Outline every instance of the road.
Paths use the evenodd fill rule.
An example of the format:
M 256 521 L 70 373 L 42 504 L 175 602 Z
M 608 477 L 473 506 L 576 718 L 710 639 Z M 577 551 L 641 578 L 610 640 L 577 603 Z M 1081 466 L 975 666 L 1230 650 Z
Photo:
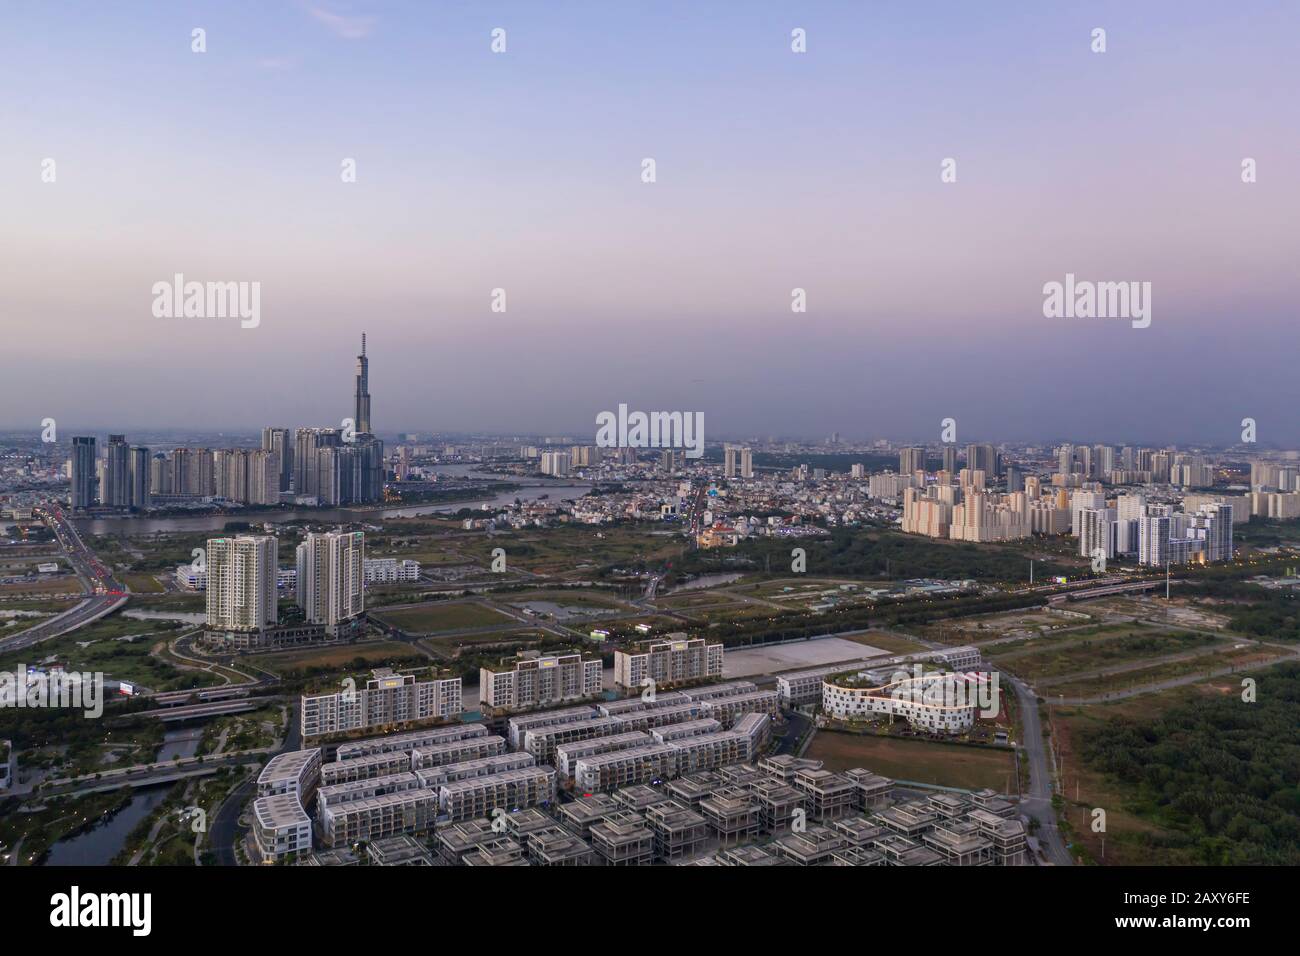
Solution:
M 256 792 L 256 777 L 252 776 L 235 788 L 217 810 L 212 819 L 208 839 L 219 866 L 238 866 L 235 848 L 244 831 L 239 824 L 239 817 L 244 807 Z M 290 705 L 285 739 L 277 753 L 283 753 L 301 749 L 302 742 L 299 719 L 299 705 L 295 703 Z M 267 755 L 268 762 L 271 755 Z
M 66 557 L 87 591 L 87 599 L 63 613 L 0 641 L 0 651 L 10 651 L 25 648 L 72 631 L 119 608 L 127 602 L 127 590 L 86 546 L 60 506 L 54 505 L 36 511 L 54 533 Z
M 1053 697 L 1054 702 L 1064 705 L 1083 705 L 1116 701 L 1183 686 L 1218 677 L 1258 670 L 1297 659 L 1297 653 L 1291 652 L 1269 660 L 1253 663 L 1241 663 L 1205 671 L 1199 671 L 1157 682 L 1109 692 L 1092 698 L 1072 697 Z
M 1037 836 L 1050 861 L 1057 865 L 1071 865 L 1073 861 L 1057 826 L 1056 814 L 1052 805 L 1053 787 L 1046 742 L 1042 732 L 1036 695 L 1019 680 L 1003 672 L 1002 677 L 1009 682 L 1017 695 L 1024 739 L 1020 742 L 1022 750 L 1029 763 L 1030 783 L 1028 792 L 1022 795 L 1020 805 L 1026 814 L 1038 822 Z

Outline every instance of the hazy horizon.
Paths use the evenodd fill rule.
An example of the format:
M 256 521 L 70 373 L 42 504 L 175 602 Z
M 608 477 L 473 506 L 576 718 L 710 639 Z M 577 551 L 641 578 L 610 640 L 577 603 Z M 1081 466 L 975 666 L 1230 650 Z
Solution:
M 228 430 L 335 423 L 351 413 L 353 358 L 367 332 L 375 431 L 594 435 L 596 413 L 615 408 L 704 411 L 706 439 L 772 435 L 937 441 L 942 418 L 957 418 L 957 440 L 1235 444 L 1245 416 L 1258 421 L 1260 446 L 1299 446 L 1295 225 L 1300 219 L 1294 44 L 1300 9 L 1264 3 L 1099 3 L 1072 10 L 1034 4 L 889 6 L 753 3 L 740 18 L 724 4 L 441 5 L 283 0 L 256 6 L 186 2 L 144 11 L 81 3 L 10 8 L 0 44 L 0 74 L 9 92 L 0 165 L 0 307 L 7 360 L 0 381 L 0 429 L 34 429 L 51 416 L 61 431 Z M 1042 286 L 1069 274 L 1088 280 L 1151 282 L 1153 321 L 1044 318 Z M 242 329 L 237 319 L 155 318 L 151 286 L 178 273 L 193 281 L 261 283 L 260 325 Z M 806 29 L 808 53 L 791 53 L 791 29 Z M 808 313 L 791 313 L 791 289 L 806 289 Z M 1090 51 L 1092 28 L 1107 30 L 1107 52 Z M 1241 182 L 1244 157 L 1258 161 L 1258 182 Z M 939 181 L 944 158 L 957 159 L 957 182 Z M 490 52 L 495 27 L 507 30 L 507 53 Z M 657 182 L 641 182 L 642 158 L 656 159 Z M 193 28 L 205 29 L 207 53 L 190 52 Z M 343 160 L 356 159 L 356 183 L 340 180 Z M 507 290 L 507 312 L 489 309 L 496 288 Z M 44 159 L 56 161 L 56 181 L 42 182 Z

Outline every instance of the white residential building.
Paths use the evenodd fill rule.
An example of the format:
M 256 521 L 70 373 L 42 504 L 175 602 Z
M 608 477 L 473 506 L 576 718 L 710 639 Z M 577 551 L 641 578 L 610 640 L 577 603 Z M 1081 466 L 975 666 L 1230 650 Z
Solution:
M 236 631 L 260 631 L 278 621 L 276 577 L 277 543 L 273 536 L 237 536 L 207 539 L 205 557 L 207 575 L 206 604 L 206 622 L 209 629 Z
M 337 692 L 302 696 L 301 729 L 305 738 L 425 720 L 448 720 L 456 717 L 463 712 L 461 677 L 439 677 L 427 680 L 417 680 L 414 674 L 396 674 L 388 669 L 377 669 L 364 688 L 346 688 Z
M 399 560 L 395 558 L 387 558 L 366 558 L 363 562 L 363 580 L 366 585 L 416 582 L 420 579 L 421 567 L 420 562 L 410 559 Z
M 826 679 L 823 684 L 823 709 L 828 714 L 843 720 L 878 715 L 904 718 L 915 728 L 934 733 L 962 733 L 973 727 L 979 707 L 972 681 L 982 678 L 959 674 L 941 673 L 878 684 L 865 674 Z
M 301 854 L 310 852 L 312 848 L 312 821 L 295 795 L 289 793 L 258 797 L 253 804 L 253 835 L 262 862 L 277 862 Z
M 602 664 L 599 658 L 589 658 L 577 652 L 565 654 L 540 654 L 536 652 L 524 652 L 515 658 L 508 660 L 497 666 L 480 668 L 480 704 L 485 710 L 494 713 L 507 713 L 597 697 L 602 693 Z
M 723 644 L 709 643 L 703 638 L 688 639 L 685 633 L 668 635 L 666 640 L 641 643 L 627 650 L 615 650 L 614 677 L 617 686 L 631 690 L 649 686 L 649 680 L 657 687 L 721 677 L 723 668 Z

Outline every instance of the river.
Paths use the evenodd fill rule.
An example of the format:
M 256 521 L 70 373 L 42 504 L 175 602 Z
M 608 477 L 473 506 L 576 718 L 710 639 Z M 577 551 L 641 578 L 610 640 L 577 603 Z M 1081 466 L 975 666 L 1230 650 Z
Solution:
M 454 478 L 471 477 L 504 481 L 523 486 L 517 490 L 475 498 L 398 507 L 314 509 L 310 508 L 242 514 L 207 514 L 158 518 L 139 517 L 74 518 L 73 522 L 81 534 L 104 535 L 132 535 L 156 533 L 222 531 L 228 522 L 246 522 L 251 525 L 292 523 L 306 521 L 327 524 L 374 521 L 385 518 L 410 517 L 453 513 L 463 508 L 509 505 L 517 498 L 527 503 L 546 496 L 555 501 L 580 498 L 590 490 L 590 484 L 495 475 L 474 471 L 471 465 L 437 466 L 436 471 Z
M 121 851 L 130 832 L 164 800 L 173 784 L 160 784 L 135 789 L 129 802 L 108 820 L 54 844 L 51 848 L 45 862 L 49 866 L 106 866 Z M 167 762 L 178 756 L 193 756 L 202 734 L 202 727 L 187 727 L 167 731 L 155 762 Z

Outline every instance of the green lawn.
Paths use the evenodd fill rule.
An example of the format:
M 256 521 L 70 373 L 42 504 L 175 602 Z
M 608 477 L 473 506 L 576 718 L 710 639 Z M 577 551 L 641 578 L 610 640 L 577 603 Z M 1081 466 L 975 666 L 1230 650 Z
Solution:
M 509 616 L 486 605 L 473 602 L 435 602 L 425 605 L 400 609 L 387 609 L 379 612 L 374 616 L 408 632 L 420 634 L 479 627 L 489 627 L 513 622 Z
M 1008 750 L 949 744 L 935 741 L 865 735 L 819 730 L 804 757 L 823 760 L 826 768 L 835 771 L 861 767 L 891 778 L 969 789 L 990 788 L 1003 793 L 1007 788 L 1009 779 L 1014 790 L 1014 755 Z

